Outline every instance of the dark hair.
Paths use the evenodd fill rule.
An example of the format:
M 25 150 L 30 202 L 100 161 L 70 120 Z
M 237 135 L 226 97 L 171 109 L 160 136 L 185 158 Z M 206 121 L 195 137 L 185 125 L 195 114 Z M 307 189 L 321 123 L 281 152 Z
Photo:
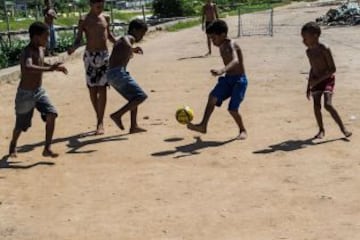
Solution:
M 225 21 L 217 19 L 218 20 L 215 20 L 207 27 L 206 32 L 208 34 L 213 34 L 220 35 L 224 33 L 227 34 L 228 32 L 228 27 Z
M 146 31 L 148 30 L 148 27 L 146 23 L 142 20 L 138 19 L 136 19 L 132 20 L 129 24 L 128 31 L 129 35 L 133 30 L 142 30 L 142 29 Z
M 321 29 L 319 25 L 315 22 L 309 22 L 304 25 L 303 26 L 301 30 L 301 33 L 305 33 L 304 32 L 318 35 L 319 37 L 321 34 Z
M 41 22 L 35 22 L 31 24 L 29 28 L 30 39 L 37 35 L 38 36 L 43 34 L 49 30 L 48 26 L 45 23 Z

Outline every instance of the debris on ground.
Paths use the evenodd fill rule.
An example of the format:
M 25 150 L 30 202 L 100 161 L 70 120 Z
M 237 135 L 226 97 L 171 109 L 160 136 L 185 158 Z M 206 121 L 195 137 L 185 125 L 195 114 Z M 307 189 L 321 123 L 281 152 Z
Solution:
M 341 4 L 338 8 L 334 9 L 330 9 L 325 15 L 320 17 L 316 19 L 316 22 L 322 25 L 334 26 L 339 25 L 356 25 L 360 24 L 360 7 L 358 2 L 348 2 Z

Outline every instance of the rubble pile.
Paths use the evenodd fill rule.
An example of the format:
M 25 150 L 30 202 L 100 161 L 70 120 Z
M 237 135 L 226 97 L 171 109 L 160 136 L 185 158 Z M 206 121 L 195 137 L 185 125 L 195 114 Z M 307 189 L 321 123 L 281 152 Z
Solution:
M 337 25 L 356 25 L 360 24 L 360 8 L 359 3 L 355 2 L 347 2 L 349 3 L 344 3 L 337 8 L 335 9 L 331 9 L 326 13 L 327 14 L 316 19 L 316 22 L 322 25 L 334 26 Z

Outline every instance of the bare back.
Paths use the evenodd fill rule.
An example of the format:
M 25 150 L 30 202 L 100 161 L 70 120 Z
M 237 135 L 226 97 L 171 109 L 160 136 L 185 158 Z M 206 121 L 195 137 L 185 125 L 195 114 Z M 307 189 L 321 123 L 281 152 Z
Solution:
M 87 41 L 86 46 L 86 50 L 90 51 L 91 52 L 99 51 L 103 51 L 107 50 L 107 40 L 109 36 L 108 30 L 109 24 L 109 19 L 107 19 L 107 17 L 102 14 L 98 15 L 99 16 L 92 14 L 87 14 L 84 18 L 80 20 L 79 25 L 79 31 L 84 31 L 85 33 L 86 39 Z
M 133 57 L 132 44 L 134 41 L 133 37 L 129 35 L 127 35 L 122 37 L 115 43 L 110 59 L 109 64 L 109 68 L 111 69 L 117 67 L 126 67 L 131 58 Z
M 227 72 L 228 75 L 240 75 L 245 74 L 245 71 L 243 61 L 242 53 L 240 48 L 238 44 L 230 39 L 226 39 L 224 43 L 220 46 L 220 53 L 223 60 L 225 66 L 227 65 L 236 59 L 238 60 L 236 64 L 230 68 Z
M 27 46 L 26 46 L 22 53 L 20 58 L 21 76 L 21 80 L 19 84 L 19 87 L 26 90 L 33 90 L 42 86 L 42 72 L 37 72 L 29 70 L 26 67 L 26 63 L 27 61 L 31 61 L 34 65 L 40 66 L 44 66 L 44 50 L 42 47 L 36 48 L 33 47 L 29 45 Z
M 313 77 L 318 78 L 319 78 L 330 73 L 334 73 L 336 70 L 335 64 L 329 47 L 328 47 L 323 44 L 319 43 L 318 47 L 313 48 L 309 48 L 306 52 L 311 66 L 311 72 Z
M 203 15 L 206 22 L 211 22 L 217 19 L 218 18 L 217 16 L 217 12 L 216 5 L 212 3 L 210 4 L 208 3 L 204 5 L 203 10 Z

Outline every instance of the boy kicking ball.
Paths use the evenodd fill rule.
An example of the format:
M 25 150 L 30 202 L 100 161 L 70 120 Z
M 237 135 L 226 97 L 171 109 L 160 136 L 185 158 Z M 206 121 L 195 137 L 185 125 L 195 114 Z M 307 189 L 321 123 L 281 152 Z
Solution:
M 228 27 L 225 21 L 221 20 L 216 20 L 210 24 L 206 31 L 215 46 L 219 47 L 221 56 L 225 65 L 222 69 L 211 69 L 210 71 L 213 76 L 220 76 L 215 87 L 210 93 L 208 101 L 202 121 L 198 124 L 192 124 L 190 123 L 186 126 L 191 130 L 206 134 L 209 119 L 214 110 L 215 106 L 221 106 L 222 102 L 228 98 L 230 98 L 228 109 L 230 114 L 235 121 L 239 129 L 238 139 L 242 140 L 247 138 L 247 133 L 241 116 L 239 112 L 239 107 L 245 96 L 247 85 L 247 80 L 243 63 L 243 59 L 240 47 L 232 40 L 227 37 Z

